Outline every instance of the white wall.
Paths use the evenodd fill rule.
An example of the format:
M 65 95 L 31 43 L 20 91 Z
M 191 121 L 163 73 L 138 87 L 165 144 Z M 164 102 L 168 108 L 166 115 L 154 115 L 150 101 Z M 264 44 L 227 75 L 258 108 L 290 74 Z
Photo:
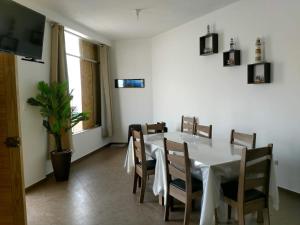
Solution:
M 102 35 L 88 28 L 81 25 L 76 22 L 57 13 L 45 7 L 41 3 L 37 3 L 37 1 L 27 0 L 12 0 L 14 1 L 25 6 L 42 14 L 46 16 L 48 20 L 62 24 L 64 26 L 74 30 L 75 31 L 79 32 L 84 35 L 88 37 L 88 39 L 105 44 L 110 45 L 111 45 L 111 41 Z
M 29 106 L 26 102 L 28 98 L 34 96 L 36 93 L 36 84 L 40 81 L 44 81 L 49 82 L 50 64 L 49 66 L 50 52 L 50 27 L 47 22 L 45 29 L 43 53 L 43 59 L 46 64 L 41 64 L 24 61 L 21 60 L 22 57 L 17 57 L 17 66 L 18 86 L 20 110 L 20 114 L 21 135 L 23 155 L 24 167 L 25 186 L 27 187 L 36 182 L 44 178 L 46 174 L 46 167 L 47 137 L 46 132 L 42 125 L 42 120 L 39 114 L 39 110 L 35 107 Z
M 145 78 L 145 88 L 122 88 L 116 89 L 113 84 L 112 94 L 113 96 L 113 115 L 114 133 L 113 142 L 127 142 L 128 125 L 134 123 L 139 123 L 144 124 L 152 121 L 152 90 L 151 79 L 152 73 L 151 69 L 152 65 L 151 60 L 151 39 L 140 39 L 136 40 L 126 40 L 113 42 L 111 52 L 111 66 L 112 84 L 115 79 Z
M 51 162 L 47 158 L 47 138 L 46 131 L 42 125 L 42 119 L 37 108 L 28 105 L 26 102 L 29 97 L 35 96 L 36 92 L 36 83 L 42 80 L 49 82 L 50 68 L 50 27 L 49 23 L 46 23 L 45 34 L 44 39 L 43 60 L 46 64 L 41 64 L 23 61 L 20 59 L 23 57 L 17 57 L 18 82 L 20 109 L 20 114 L 21 132 L 23 155 L 24 165 L 25 187 L 27 187 L 45 178 L 48 173 L 52 172 Z M 101 133 L 101 127 L 76 134 L 73 137 L 74 153 L 71 161 L 73 161 L 82 157 L 102 147 L 110 142 L 110 139 L 103 139 Z
M 300 87 L 300 30 L 296 28 L 300 17 L 299 11 L 300 2 L 296 0 L 290 1 L 268 0 L 241 1 L 207 15 L 153 38 L 152 45 L 152 58 L 153 114 L 154 120 L 165 120 L 170 130 L 179 129 L 180 115 L 196 115 L 202 124 L 213 124 L 213 137 L 229 139 L 229 135 L 232 128 L 245 132 L 257 132 L 257 143 L 259 147 L 274 142 L 274 157 L 279 160 L 278 173 L 279 185 L 293 191 L 300 192 L 300 177 L 296 171 L 300 171 L 300 142 L 299 138 L 300 130 L 300 107 L 299 103 Z M 255 55 L 255 41 L 257 36 L 264 37 L 266 44 L 266 60 L 272 62 L 272 83 L 260 85 L 247 85 L 247 63 L 253 63 Z M 206 34 L 206 24 L 214 24 L 219 35 L 219 54 L 208 56 L 199 56 L 199 37 Z M 223 68 L 222 63 L 222 51 L 229 50 L 229 41 L 231 37 L 237 37 L 242 54 L 242 66 L 229 68 Z

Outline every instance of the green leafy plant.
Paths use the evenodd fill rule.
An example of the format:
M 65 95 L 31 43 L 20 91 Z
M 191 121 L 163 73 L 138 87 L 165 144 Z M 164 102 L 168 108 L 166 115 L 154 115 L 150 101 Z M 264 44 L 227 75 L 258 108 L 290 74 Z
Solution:
M 75 108 L 72 108 L 70 103 L 73 98 L 72 93 L 68 89 L 68 82 L 48 84 L 41 80 L 37 85 L 38 93 L 36 96 L 28 99 L 27 102 L 29 105 L 40 107 L 40 113 L 43 118 L 43 125 L 47 130 L 51 134 L 55 137 L 56 149 L 59 152 L 63 151 L 62 146 L 62 136 L 64 132 L 67 132 L 80 122 L 83 121 L 88 120 L 88 114 L 85 112 L 79 113 L 75 112 Z

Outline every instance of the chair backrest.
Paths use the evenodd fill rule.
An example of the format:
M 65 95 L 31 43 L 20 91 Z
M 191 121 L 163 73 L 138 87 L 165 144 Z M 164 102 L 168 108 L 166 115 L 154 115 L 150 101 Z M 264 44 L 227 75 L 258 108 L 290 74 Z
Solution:
M 233 144 L 244 146 L 248 148 L 255 148 L 256 144 L 256 133 L 250 134 L 248 134 L 237 132 L 233 129 L 231 132 L 230 143 Z
M 179 143 L 168 140 L 164 138 L 165 163 L 166 167 L 167 180 L 167 184 L 169 184 L 172 178 L 178 178 L 184 181 L 185 181 L 186 187 L 186 191 L 191 191 L 192 189 L 191 178 L 190 165 L 190 161 L 188 151 L 187 143 Z
M 134 152 L 135 164 L 140 164 L 142 165 L 142 169 L 146 169 L 146 163 L 145 165 L 146 160 L 146 156 L 144 142 L 143 133 L 144 132 L 140 131 L 133 130 L 132 133 L 133 142 Z
M 269 192 L 270 172 L 271 168 L 272 154 L 273 146 L 274 145 L 270 144 L 266 147 L 247 150 L 247 148 L 242 150 L 242 155 L 240 167 L 239 185 L 238 192 L 238 202 L 244 202 L 245 192 L 251 189 L 257 189 L 265 194 L 266 198 L 266 205 L 267 201 Z
M 166 123 L 162 122 L 159 122 L 155 124 L 147 124 L 146 122 L 146 126 L 147 134 L 163 133 L 164 133 Z
M 130 140 L 131 135 L 132 137 L 132 132 L 133 130 L 140 131 L 142 130 L 142 128 L 141 124 L 130 124 L 128 128 L 128 144 Z
M 202 137 L 206 137 L 210 139 L 212 138 L 212 125 L 207 126 L 199 124 L 196 123 L 195 126 L 195 135 L 201 136 Z
M 196 120 L 195 117 L 188 117 L 182 116 L 181 127 L 181 132 L 189 133 L 192 134 L 194 133 Z

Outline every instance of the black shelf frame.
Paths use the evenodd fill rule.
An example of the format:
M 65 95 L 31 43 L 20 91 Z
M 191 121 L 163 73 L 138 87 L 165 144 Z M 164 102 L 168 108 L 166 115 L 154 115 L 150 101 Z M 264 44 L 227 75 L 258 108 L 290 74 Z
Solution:
M 230 67 L 237 66 L 241 65 L 241 55 L 240 50 L 233 50 L 229 51 L 223 52 L 223 66 L 226 67 Z M 230 57 L 231 52 L 233 55 L 234 53 L 234 62 L 236 63 L 232 64 L 228 64 L 228 61 Z
M 259 62 L 261 63 L 248 64 L 248 84 L 258 84 L 271 83 L 271 63 L 267 62 Z M 264 80 L 262 81 L 255 81 L 255 67 L 260 66 L 262 65 L 263 67 L 263 72 Z
M 208 34 L 199 38 L 200 46 L 200 55 L 205 56 L 214 54 L 218 53 L 218 34 L 216 33 L 210 33 L 212 34 Z M 206 49 L 206 44 L 209 38 L 211 38 L 212 42 L 212 51 L 210 52 L 204 52 L 205 47 Z

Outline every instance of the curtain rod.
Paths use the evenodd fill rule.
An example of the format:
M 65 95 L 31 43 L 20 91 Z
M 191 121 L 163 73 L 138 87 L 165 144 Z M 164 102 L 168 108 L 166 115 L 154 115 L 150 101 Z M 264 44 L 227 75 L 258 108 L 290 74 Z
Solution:
M 97 41 L 92 40 L 79 35 L 80 34 L 77 34 L 73 32 L 70 30 L 66 30 L 64 25 L 61 24 L 57 22 L 49 20 L 50 26 L 53 27 L 55 25 L 59 25 L 64 27 L 64 31 L 76 36 L 82 39 L 92 42 L 94 44 L 98 45 L 102 47 L 106 45 Z
M 97 64 L 101 62 L 94 60 L 84 57 L 75 55 L 70 53 L 66 53 L 66 55 L 67 55 L 81 59 L 85 61 L 91 62 L 92 63 L 96 63 Z
M 100 43 L 99 42 L 86 38 L 81 36 L 69 30 L 64 29 L 64 31 L 80 38 L 88 41 L 92 43 L 102 47 L 103 46 L 106 44 Z

